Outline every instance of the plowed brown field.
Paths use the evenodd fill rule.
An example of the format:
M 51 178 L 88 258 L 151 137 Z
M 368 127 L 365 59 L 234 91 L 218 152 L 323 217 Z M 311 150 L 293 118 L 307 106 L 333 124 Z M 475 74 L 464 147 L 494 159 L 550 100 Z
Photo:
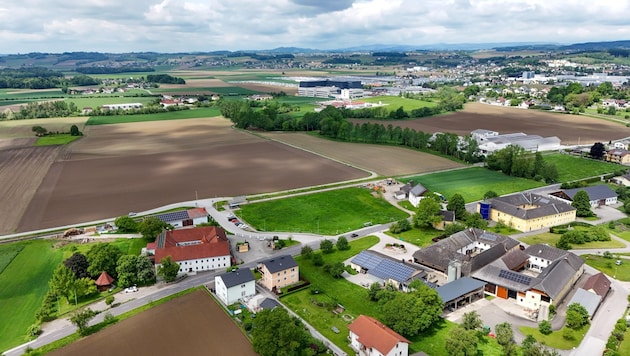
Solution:
M 598 141 L 606 142 L 612 140 L 630 137 L 630 128 L 621 124 L 589 117 L 511 108 L 501 107 L 477 103 L 466 104 L 465 109 L 455 113 L 406 121 L 387 122 L 379 121 L 384 124 L 391 124 L 405 128 L 409 127 L 420 131 L 432 133 L 439 132 L 448 132 L 465 135 L 476 129 L 485 129 L 497 131 L 501 134 L 505 133 L 522 132 L 529 134 L 537 134 L 543 136 L 557 136 L 562 140 L 562 144 L 591 144 Z M 355 122 L 367 122 L 363 120 L 351 120 Z
M 19 225 L 19 231 L 74 224 L 124 215 L 131 211 L 141 211 L 177 202 L 204 198 L 271 192 L 367 177 L 367 172 L 285 145 L 232 129 L 228 120 L 220 118 L 133 123 L 114 125 L 90 126 L 85 137 L 71 145 L 63 156 L 67 160 L 55 162 L 30 203 Z
M 177 298 L 143 312 L 51 353 L 50 355 L 180 355 L 252 356 L 256 355 L 249 341 L 215 301 L 204 291 L 196 291 L 190 294 Z

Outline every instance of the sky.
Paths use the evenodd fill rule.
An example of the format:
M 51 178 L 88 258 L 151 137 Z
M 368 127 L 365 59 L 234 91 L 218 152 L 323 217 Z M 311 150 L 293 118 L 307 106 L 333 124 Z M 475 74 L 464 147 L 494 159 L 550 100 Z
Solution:
M 630 40 L 630 0 L 256 0 L 0 0 L 0 53 L 87 51 L 110 52 L 179 52 L 229 50 L 257 50 L 281 47 L 297 47 L 319 49 L 336 49 L 378 44 L 424 45 L 442 43 L 454 44 L 473 43 L 540 42 L 565 44 L 595 41 Z

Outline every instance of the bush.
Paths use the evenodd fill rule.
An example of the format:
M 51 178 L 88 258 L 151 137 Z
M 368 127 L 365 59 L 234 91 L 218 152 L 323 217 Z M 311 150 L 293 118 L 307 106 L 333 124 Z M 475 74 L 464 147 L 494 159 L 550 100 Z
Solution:
M 41 332 L 41 327 L 40 323 L 33 323 L 27 330 L 27 335 L 29 338 L 33 337 L 37 337 Z
M 607 259 L 611 259 L 613 258 L 613 254 L 609 251 L 605 251 L 603 254 L 603 258 Z
M 113 296 L 107 296 L 105 299 L 106 306 L 107 305 L 111 307 L 115 299 L 115 297 Z
M 550 322 L 546 320 L 544 320 L 539 323 L 539 331 L 544 335 L 548 335 L 552 333 L 552 326 Z
M 116 321 L 116 317 L 109 312 L 108 312 L 104 314 L 104 317 L 103 322 L 106 324 L 111 324 L 115 322 Z
M 322 266 L 324 265 L 324 261 L 322 255 L 320 254 L 313 254 L 312 259 L 313 264 L 316 266 Z
M 572 341 L 575 340 L 575 335 L 573 331 L 573 330 L 567 328 L 563 331 L 562 338 L 568 341 Z

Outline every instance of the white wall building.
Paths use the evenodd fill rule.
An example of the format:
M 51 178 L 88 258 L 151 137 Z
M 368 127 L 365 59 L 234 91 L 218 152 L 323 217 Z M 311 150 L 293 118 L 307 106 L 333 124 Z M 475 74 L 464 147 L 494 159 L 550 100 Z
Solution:
M 215 277 L 215 288 L 217 297 L 226 305 L 230 305 L 242 300 L 250 297 L 256 295 L 255 284 L 255 278 L 250 269 L 239 269 L 216 276 Z
M 355 350 L 357 355 L 364 356 L 408 356 L 408 349 L 409 341 L 374 318 L 364 315 L 360 315 L 357 319 L 348 326 L 349 332 L 349 336 L 351 343 L 351 347 Z

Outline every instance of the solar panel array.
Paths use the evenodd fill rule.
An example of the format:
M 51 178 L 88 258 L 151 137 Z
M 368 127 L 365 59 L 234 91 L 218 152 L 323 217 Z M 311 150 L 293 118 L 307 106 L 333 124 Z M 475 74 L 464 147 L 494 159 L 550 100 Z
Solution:
M 501 270 L 499 274 L 499 278 L 503 278 L 525 285 L 530 285 L 532 278 L 528 276 L 523 275 L 510 271 L 505 270 Z
M 496 236 L 491 234 L 485 233 L 485 232 L 479 237 L 487 240 L 492 241 L 496 241 Z
M 180 220 L 184 220 L 189 219 L 189 216 L 187 211 L 185 210 L 181 210 L 183 211 L 178 211 L 161 214 L 155 216 L 155 217 L 164 222 L 170 222 Z
M 390 260 L 368 252 L 367 251 L 363 251 L 350 262 L 368 270 L 368 273 L 382 279 L 392 279 L 400 282 L 404 282 L 412 276 L 415 270 L 415 269 L 402 263 Z

